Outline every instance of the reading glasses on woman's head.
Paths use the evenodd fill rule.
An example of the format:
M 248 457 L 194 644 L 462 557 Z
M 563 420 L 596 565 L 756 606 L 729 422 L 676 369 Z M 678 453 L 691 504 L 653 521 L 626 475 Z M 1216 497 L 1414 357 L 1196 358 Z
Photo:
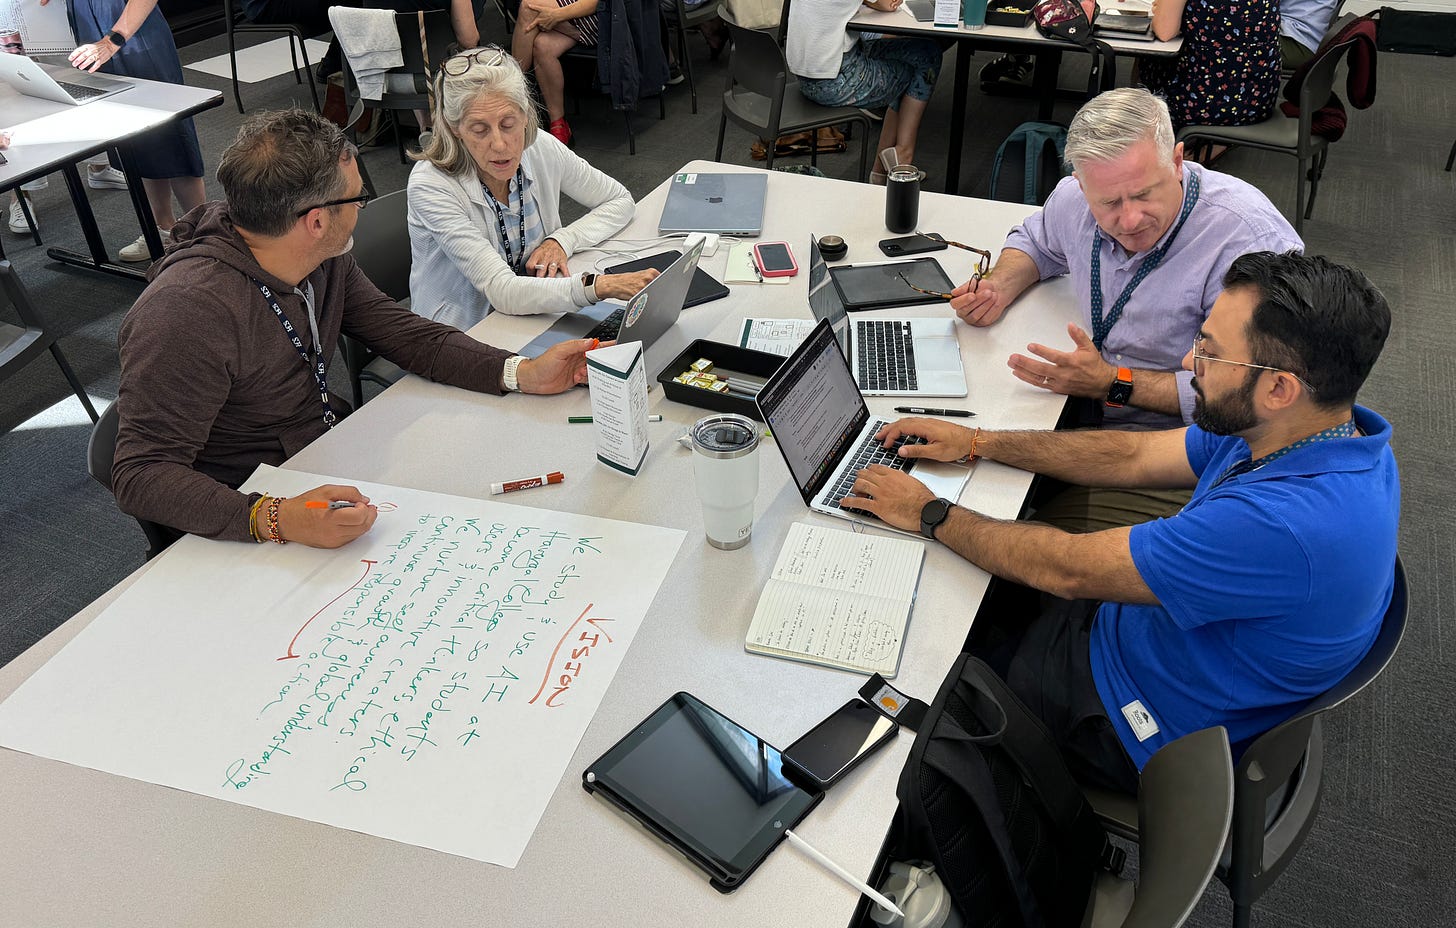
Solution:
M 504 62 L 508 53 L 496 46 L 486 46 L 462 52 L 445 60 L 442 66 L 444 73 L 451 76 L 461 76 L 468 72 L 474 64 L 478 62 L 487 67 L 498 65 Z
M 1286 369 L 1216 357 L 1205 354 L 1201 350 L 1206 337 L 1200 333 L 1194 337 L 1191 354 L 1193 361 L 1193 373 L 1197 376 L 1202 376 L 1201 362 L 1208 361 L 1231 364 L 1256 369 L 1286 374 L 1294 378 L 1311 394 L 1315 392 L 1308 382 L 1298 375 Z

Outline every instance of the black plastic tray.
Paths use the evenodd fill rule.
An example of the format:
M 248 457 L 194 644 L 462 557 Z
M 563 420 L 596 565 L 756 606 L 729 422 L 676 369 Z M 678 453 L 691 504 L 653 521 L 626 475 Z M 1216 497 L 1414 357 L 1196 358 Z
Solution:
M 715 411 L 741 414 L 759 421 L 764 421 L 753 398 L 714 392 L 677 383 L 672 379 L 690 368 L 697 359 L 705 358 L 713 362 L 716 370 L 745 374 L 765 379 L 773 375 L 786 359 L 782 356 L 700 338 L 694 341 L 678 356 L 664 367 L 658 378 L 668 399 L 685 404 Z

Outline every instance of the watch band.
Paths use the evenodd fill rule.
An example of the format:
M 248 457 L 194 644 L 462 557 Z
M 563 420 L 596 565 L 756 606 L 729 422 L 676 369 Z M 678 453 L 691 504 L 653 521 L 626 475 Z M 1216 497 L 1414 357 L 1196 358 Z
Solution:
M 920 514 L 920 532 L 925 537 L 935 541 L 935 530 L 946 521 L 953 505 L 951 501 L 944 498 L 936 498 L 925 503 Z
M 107 33 L 105 37 L 115 46 L 119 48 L 125 45 L 128 40 L 118 31 L 114 29 Z
M 581 280 L 584 288 L 588 296 L 594 302 L 599 302 L 600 298 L 597 294 L 595 288 L 595 283 L 597 276 L 595 273 L 587 272 L 582 274 Z
M 505 360 L 502 378 L 503 386 L 507 392 L 516 392 L 520 390 L 517 378 L 517 370 L 521 362 L 525 360 L 524 356 L 516 355 Z

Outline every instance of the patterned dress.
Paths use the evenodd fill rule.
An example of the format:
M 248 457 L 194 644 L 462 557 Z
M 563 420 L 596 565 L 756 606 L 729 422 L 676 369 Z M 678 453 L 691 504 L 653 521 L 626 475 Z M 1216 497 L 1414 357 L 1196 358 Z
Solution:
M 1175 129 L 1188 125 L 1249 125 L 1269 118 L 1277 97 L 1280 71 L 1279 18 L 1278 0 L 1187 0 L 1182 19 L 1183 49 L 1175 61 L 1144 59 L 1140 65 L 1141 80 L 1149 90 L 1167 99 Z

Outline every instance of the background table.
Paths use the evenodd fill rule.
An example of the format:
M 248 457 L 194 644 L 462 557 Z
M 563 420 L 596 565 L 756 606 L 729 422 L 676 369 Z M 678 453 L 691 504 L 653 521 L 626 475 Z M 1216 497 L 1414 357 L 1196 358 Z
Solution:
M 723 897 L 695 869 L 581 790 L 581 770 L 675 691 L 686 689 L 782 747 L 852 696 L 864 678 L 820 667 L 748 654 L 742 646 L 749 619 L 791 523 L 804 519 L 847 529 L 850 523 L 808 513 L 776 448 L 763 446 L 753 542 L 738 551 L 722 552 L 705 544 L 688 451 L 671 440 L 705 412 L 649 394 L 663 421 L 649 426 L 652 443 L 644 470 L 635 480 L 595 463 L 592 427 L 566 424 L 566 416 L 591 411 L 584 389 L 553 397 L 485 397 L 408 376 L 295 457 L 290 468 L 479 498 L 490 482 L 561 468 L 567 482 L 511 496 L 511 503 L 677 527 L 688 533 L 680 554 L 560 783 L 518 867 L 510 870 L 1 749 L 0 873 L 4 873 L 6 918 L 19 924 L 137 926 L 253 923 L 261 911 L 282 925 L 585 925 L 747 925 L 844 926 L 859 896 L 787 844 L 779 847 L 742 889 Z M 1006 356 L 1034 340 L 1060 344 L 1075 307 L 1065 280 L 1030 289 L 996 327 L 958 330 L 978 426 L 1052 427 L 1063 399 L 1018 382 L 1005 365 Z M 896 685 L 928 699 L 959 652 L 990 577 L 930 543 Z M 880 260 L 884 190 L 867 185 L 770 173 L 763 240 L 788 239 L 806 266 L 809 234 L 841 234 L 856 261 Z M 904 734 L 840 783 L 798 830 L 812 843 L 856 873 L 869 874 L 896 805 L 894 785 L 913 738 Z M 711 334 L 730 341 L 744 315 L 807 317 L 807 271 L 786 285 L 735 285 L 729 298 L 686 310 L 678 327 L 647 353 L 652 375 L 691 339 Z M 923 227 L 991 248 L 1029 208 L 927 193 L 922 200 Z M 1016 517 L 1031 475 L 982 461 L 961 500 L 995 517 Z M 136 573 L 0 672 L 0 696 L 7 695 L 135 579 Z M 494 315 L 471 333 L 507 349 L 522 346 L 554 318 Z M 646 197 L 622 240 L 653 237 L 667 184 Z M 956 281 L 969 276 L 974 256 L 953 248 L 936 254 Z M 686 171 L 753 171 L 749 168 L 693 161 Z M 883 315 L 947 315 L 947 306 L 887 311 Z M 871 412 L 889 417 L 896 399 L 870 399 Z M 421 815 L 453 813 L 421 796 Z M 705 264 L 721 275 L 726 247 Z M 572 270 L 586 270 L 592 256 L 577 256 Z
M 958 43 L 955 70 L 945 185 L 944 190 L 949 193 L 959 193 L 959 177 L 968 93 L 971 49 L 981 47 L 1037 56 L 1034 87 L 1038 100 L 1038 120 L 1050 120 L 1052 114 L 1062 53 L 1066 51 L 1085 51 L 1082 47 L 1070 42 L 1044 36 L 1032 25 L 1018 27 L 991 25 L 978 29 L 936 27 L 933 23 L 917 21 L 908 6 L 903 4 L 893 12 L 882 12 L 863 5 L 847 26 L 849 30 L 920 38 L 949 39 Z M 1182 49 L 1182 36 L 1169 41 L 1136 41 L 1098 36 L 1118 54 L 1135 57 L 1174 57 Z
M 129 192 L 152 257 L 161 257 L 162 249 L 155 222 L 131 157 L 128 141 L 167 122 L 182 119 L 222 104 L 222 92 L 174 84 L 106 75 L 136 85 L 116 95 L 79 106 L 67 105 L 20 94 L 8 85 L 0 82 L 0 130 L 12 134 L 10 148 L 4 152 L 8 163 L 0 166 L 0 193 L 59 169 L 65 178 L 87 242 L 89 255 L 53 247 L 46 252 L 53 260 L 145 281 L 146 268 L 112 263 L 105 248 L 76 163 L 114 147 L 118 152 L 129 181 Z

